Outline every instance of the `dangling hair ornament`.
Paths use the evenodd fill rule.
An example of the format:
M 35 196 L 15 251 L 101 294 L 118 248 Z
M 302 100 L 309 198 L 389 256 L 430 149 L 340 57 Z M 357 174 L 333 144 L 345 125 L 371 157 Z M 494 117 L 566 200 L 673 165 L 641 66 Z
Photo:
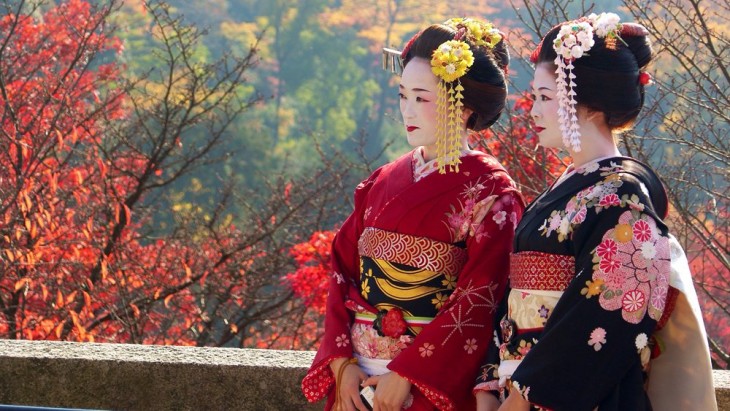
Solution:
M 447 166 L 450 171 L 459 171 L 461 142 L 461 133 L 460 126 L 463 113 L 463 87 L 460 80 L 468 71 L 474 62 L 474 55 L 470 48 L 470 43 L 476 47 L 485 47 L 492 50 L 502 39 L 501 34 L 491 24 L 467 18 L 456 18 L 445 21 L 445 25 L 456 30 L 455 39 L 444 42 L 433 52 L 431 62 L 432 71 L 439 79 L 437 102 L 438 119 L 437 124 L 437 161 L 440 174 L 446 173 Z
M 573 62 L 587 53 L 595 43 L 593 36 L 604 38 L 607 49 L 616 49 L 618 40 L 625 44 L 620 35 L 622 31 L 622 25 L 619 21 L 619 16 L 614 13 L 601 13 L 600 15 L 592 14 L 585 18 L 563 24 L 553 44 L 557 56 L 554 62 L 557 66 L 557 98 L 559 102 L 558 117 L 564 145 L 571 148 L 576 152 L 581 152 L 580 134 L 576 106 L 575 78 Z

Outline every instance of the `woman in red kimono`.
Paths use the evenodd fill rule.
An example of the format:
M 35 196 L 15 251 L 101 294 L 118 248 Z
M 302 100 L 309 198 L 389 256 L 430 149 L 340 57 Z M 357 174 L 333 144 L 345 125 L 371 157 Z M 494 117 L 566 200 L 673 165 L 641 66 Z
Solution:
M 644 26 L 620 22 L 616 14 L 605 13 L 558 25 L 549 32 L 532 55 L 536 68 L 533 84 L 534 104 L 531 112 L 541 146 L 567 149 L 574 162 L 560 178 L 529 205 L 516 231 L 514 253 L 511 257 L 510 287 L 498 342 L 498 363 L 485 366 L 475 389 L 509 392 L 499 411 L 545 409 L 554 410 L 716 410 L 709 355 L 701 314 L 684 253 L 662 220 L 667 215 L 668 203 L 661 181 L 650 167 L 620 154 L 613 134 L 631 127 L 641 109 L 650 77 L 644 70 L 653 56 Z M 485 393 L 477 393 L 478 398 L 494 400 Z
M 524 206 L 514 183 L 494 157 L 467 148 L 467 130 L 483 130 L 495 122 L 504 108 L 507 88 L 505 74 L 508 56 L 500 33 L 487 22 L 469 19 L 454 19 L 427 28 L 413 37 L 398 58 L 386 55 L 404 68 L 399 86 L 400 106 L 408 141 L 415 149 L 379 169 L 355 188 L 355 209 L 336 235 L 332 250 L 332 277 L 329 289 L 324 337 L 311 367 L 302 383 L 303 394 L 312 402 L 328 397 L 326 409 L 367 410 L 358 394 L 363 386 L 374 387 L 374 408 L 380 410 L 474 409 L 475 401 L 469 386 L 486 352 L 485 336 L 493 334 L 492 317 L 505 289 L 512 238 Z

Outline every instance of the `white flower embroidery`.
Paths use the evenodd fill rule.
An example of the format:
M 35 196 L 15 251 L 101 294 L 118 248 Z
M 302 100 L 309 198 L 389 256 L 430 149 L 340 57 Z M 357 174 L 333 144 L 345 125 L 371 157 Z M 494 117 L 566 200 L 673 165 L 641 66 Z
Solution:
M 464 348 L 467 352 L 468 354 L 472 354 L 477 348 L 477 342 L 476 338 L 471 338 L 473 339 L 467 339 Z
M 647 242 L 646 242 L 642 244 L 641 249 L 642 255 L 645 259 L 650 260 L 651 260 L 655 257 L 657 252 L 655 247 L 653 243 Z
M 581 167 L 577 170 L 576 171 L 584 175 L 597 171 L 599 167 L 599 163 L 598 162 L 594 162 L 583 167 Z
M 337 284 L 340 284 L 345 282 L 343 275 L 339 273 L 335 272 L 334 271 L 333 276 L 337 282 Z
M 504 223 L 506 221 L 506 217 L 507 215 L 506 211 L 502 210 L 495 213 L 495 216 L 494 214 L 493 219 L 495 222 L 496 223 L 500 225 Z
M 570 226 L 570 222 L 569 222 L 568 218 L 563 218 L 560 223 L 560 225 L 558 229 L 558 233 L 564 236 L 568 234 Z
M 635 341 L 635 345 L 640 352 L 644 347 L 646 347 L 648 340 L 647 336 L 645 333 L 641 333 L 636 337 Z
M 598 327 L 593 330 L 588 341 L 588 345 L 593 346 L 594 350 L 598 351 L 602 348 L 603 344 L 606 344 L 606 330 L 600 327 Z
M 336 339 L 337 347 L 343 347 L 349 345 L 349 340 L 346 335 L 347 334 L 342 334 L 342 335 L 337 337 Z

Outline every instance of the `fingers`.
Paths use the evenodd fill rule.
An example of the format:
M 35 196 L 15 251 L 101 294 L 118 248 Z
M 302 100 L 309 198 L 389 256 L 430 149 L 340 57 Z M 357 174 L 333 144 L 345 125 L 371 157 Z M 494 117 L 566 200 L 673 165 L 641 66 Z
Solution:
M 359 411 L 369 411 L 369 408 L 365 405 L 360 397 L 358 392 L 357 396 L 353 396 L 353 403 L 355 408 Z
M 369 411 L 369 410 L 360 397 L 359 391 L 350 391 L 346 393 L 343 392 L 341 397 L 342 399 L 339 409 L 335 411 Z
M 376 386 L 382 377 L 379 375 L 377 376 L 372 376 L 365 379 L 361 384 L 363 386 Z
M 368 409 L 362 401 L 360 397 L 360 382 L 366 379 L 367 375 L 363 372 L 361 368 L 353 364 L 347 367 L 342 374 L 340 385 L 340 390 L 339 394 L 341 399 L 340 407 L 339 408 L 344 411 L 368 411 Z

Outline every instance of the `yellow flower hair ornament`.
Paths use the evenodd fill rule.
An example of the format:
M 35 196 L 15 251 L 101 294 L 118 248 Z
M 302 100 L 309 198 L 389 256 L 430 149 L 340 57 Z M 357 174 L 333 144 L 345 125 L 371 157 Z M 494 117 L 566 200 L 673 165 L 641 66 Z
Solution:
M 462 77 L 474 63 L 474 56 L 467 43 L 457 40 L 450 40 L 440 45 L 433 53 L 431 63 L 433 73 L 445 82 L 450 83 Z
M 437 155 L 439 172 L 443 174 L 448 169 L 455 172 L 459 171 L 461 143 L 461 125 L 464 105 L 463 100 L 463 87 L 460 80 L 474 64 L 474 54 L 469 43 L 476 47 L 491 49 L 502 40 L 502 36 L 491 24 L 467 18 L 456 18 L 445 21 L 444 25 L 450 27 L 456 31 L 454 38 L 441 44 L 432 54 L 431 63 L 432 72 L 440 79 L 437 102 L 439 116 L 437 126 Z

